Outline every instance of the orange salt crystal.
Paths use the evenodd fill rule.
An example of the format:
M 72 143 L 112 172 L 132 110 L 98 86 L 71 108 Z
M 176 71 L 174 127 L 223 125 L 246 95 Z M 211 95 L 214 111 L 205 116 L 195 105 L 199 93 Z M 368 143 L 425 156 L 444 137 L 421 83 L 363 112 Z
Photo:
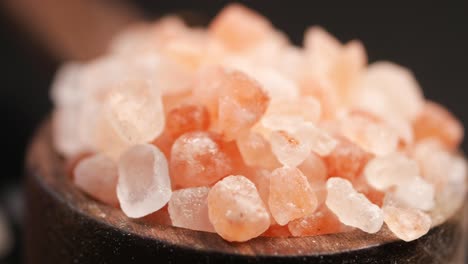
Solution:
M 328 234 L 341 232 L 345 229 L 335 214 L 330 211 L 324 204 L 317 211 L 310 215 L 289 222 L 287 226 L 289 230 L 293 236 L 308 236 Z
M 208 208 L 209 218 L 216 232 L 225 239 L 229 241 L 246 241 L 260 235 L 268 229 L 270 225 L 270 221 L 268 212 L 253 183 L 244 176 L 228 176 L 214 185 L 209 192 L 208 197 Z
M 171 176 L 176 186 L 181 187 L 195 187 L 199 186 L 210 185 L 214 183 L 218 180 L 232 173 L 234 167 L 233 161 L 228 153 L 222 149 L 221 142 L 216 135 L 208 132 L 190 132 L 179 137 L 172 146 L 170 160 L 170 166 Z
M 242 50 L 254 46 L 266 38 L 272 30 L 271 25 L 265 18 L 251 10 L 239 4 L 231 4 L 223 9 L 215 18 L 209 26 L 209 32 L 217 39 L 230 49 L 235 50 Z
M 166 129 L 170 136 L 175 139 L 181 135 L 185 133 L 194 131 L 207 130 L 210 123 L 209 118 L 209 114 L 207 110 L 204 106 L 200 105 L 190 104 L 185 104 L 176 107 L 169 111 L 166 117 L 167 120 L 166 125 Z
M 314 212 L 317 206 L 317 198 L 306 178 L 301 171 L 296 168 L 286 167 L 282 167 L 273 171 L 270 178 L 269 203 L 270 211 L 273 217 L 279 225 L 285 225 L 290 221 L 310 214 Z
M 244 132 L 255 124 L 261 117 L 264 114 L 269 103 L 269 98 L 257 82 L 241 72 L 237 71 L 226 71 L 226 77 L 223 81 L 219 99 L 218 111 L 217 130 L 222 134 L 224 139 L 229 140 L 235 139 L 239 134 Z
M 457 149 L 462 141 L 464 132 L 461 123 L 445 108 L 437 103 L 428 101 L 425 104 L 421 113 L 417 117 L 413 123 L 414 132 L 416 140 L 421 140 L 427 138 L 435 138 L 441 141 L 447 149 L 453 150 Z
M 289 230 L 287 225 L 283 226 L 275 224 L 276 225 L 271 225 L 268 229 L 268 230 L 263 233 L 262 236 L 271 237 L 290 237 L 292 236 L 290 230 Z
M 347 139 L 343 137 L 338 137 L 338 145 L 334 149 L 329 155 L 324 157 L 328 170 L 328 175 L 331 177 L 337 176 L 342 177 L 348 179 L 352 181 L 360 175 L 363 169 L 367 162 L 371 159 L 373 155 L 365 151 L 358 146 Z

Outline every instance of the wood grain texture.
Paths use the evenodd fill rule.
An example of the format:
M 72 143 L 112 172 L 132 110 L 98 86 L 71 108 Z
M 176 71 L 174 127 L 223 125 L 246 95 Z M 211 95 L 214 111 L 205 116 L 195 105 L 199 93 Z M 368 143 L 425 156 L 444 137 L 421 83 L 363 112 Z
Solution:
M 25 263 L 221 263 L 426 263 L 463 263 L 464 253 L 464 227 L 462 219 L 462 210 L 442 225 L 432 228 L 428 234 L 417 240 L 407 243 L 396 239 L 386 227 L 376 234 L 367 234 L 358 230 L 347 233 L 298 238 L 280 238 L 260 237 L 244 243 L 228 243 L 215 234 L 194 231 L 129 219 L 118 209 L 107 206 L 91 199 L 76 189 L 65 172 L 63 160 L 52 150 L 51 141 L 50 125 L 48 121 L 39 130 L 29 150 L 26 170 L 27 176 L 26 189 L 27 195 L 25 245 L 26 243 Z

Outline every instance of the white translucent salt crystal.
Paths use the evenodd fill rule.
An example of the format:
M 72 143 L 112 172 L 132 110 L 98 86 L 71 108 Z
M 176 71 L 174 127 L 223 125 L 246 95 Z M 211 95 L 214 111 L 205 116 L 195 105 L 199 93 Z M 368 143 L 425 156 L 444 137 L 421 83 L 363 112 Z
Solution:
M 167 161 L 163 153 L 155 146 L 147 144 L 135 145 L 123 153 L 120 157 L 118 164 L 118 173 L 119 175 L 117 187 L 117 194 L 122 210 L 128 217 L 135 218 L 142 217 L 160 209 L 170 200 L 172 193 Z
M 429 230 L 431 226 L 432 221 L 430 216 L 422 211 L 417 209 L 412 208 L 398 207 L 389 205 L 391 206 L 384 206 L 383 209 L 384 220 L 389 229 L 399 238 L 405 241 L 411 241 L 416 239 L 426 234 Z
M 198 187 L 192 188 L 181 189 L 173 192 L 171 199 L 169 202 L 168 207 L 169 214 L 173 225 L 179 227 L 202 231 L 214 232 L 214 229 L 208 217 L 208 213 L 207 198 L 210 188 L 206 187 Z
M 369 161 L 365 167 L 363 173 L 367 181 L 370 185 L 378 190 L 385 190 L 393 186 L 404 184 L 411 180 L 412 177 L 419 177 L 419 168 L 417 162 L 408 158 L 402 154 L 398 153 L 393 153 L 389 155 L 377 157 Z
M 111 205 L 118 205 L 118 201 L 116 193 L 117 179 L 118 177 L 117 166 L 113 160 L 101 154 L 96 154 L 80 161 L 74 170 L 74 176 L 73 181 L 80 189 L 96 199 Z
M 80 103 L 83 96 L 83 88 L 80 84 L 80 79 L 83 65 L 76 63 L 67 63 L 60 67 L 56 74 L 51 86 L 51 97 L 55 105 L 64 107 L 65 106 L 75 106 Z
M 139 144 L 148 142 L 156 138 L 164 130 L 165 120 L 161 95 L 158 90 L 154 87 L 152 83 L 144 80 L 134 80 L 130 79 L 121 82 L 119 87 L 113 90 L 106 103 L 106 113 L 109 121 L 119 135 L 130 143 L 135 144 Z
M 381 210 L 377 205 L 373 204 L 362 194 L 357 192 L 349 181 L 341 178 L 333 177 L 328 179 L 327 184 L 327 192 L 326 205 L 339 219 L 343 224 L 358 228 L 368 233 L 375 233 L 379 231 L 383 223 L 383 214 Z
M 409 70 L 395 64 L 388 62 L 377 62 L 370 65 L 364 75 L 360 88 L 360 92 L 356 93 L 356 105 L 366 110 L 385 116 L 396 116 L 408 120 L 413 120 L 422 110 L 424 100 L 421 89 L 418 84 L 413 75 Z
M 420 177 L 413 177 L 404 183 L 398 186 L 397 187 L 394 193 L 396 199 L 408 206 L 414 208 L 420 209 L 426 211 L 431 210 L 434 206 L 434 199 L 435 191 L 434 186 L 426 181 Z

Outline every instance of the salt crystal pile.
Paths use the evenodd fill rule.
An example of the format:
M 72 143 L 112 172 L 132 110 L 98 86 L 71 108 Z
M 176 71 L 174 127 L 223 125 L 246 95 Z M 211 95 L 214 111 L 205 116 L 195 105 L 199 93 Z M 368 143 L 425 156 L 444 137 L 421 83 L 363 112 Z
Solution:
M 296 47 L 264 17 L 238 4 L 232 4 L 223 9 L 206 29 L 189 27 L 179 18 L 170 15 L 156 22 L 138 24 L 116 36 L 107 53 L 91 62 L 69 62 L 59 70 L 52 86 L 51 96 L 55 104 L 53 115 L 53 142 L 57 151 L 67 159 L 79 162 L 73 169 L 73 181 L 80 190 L 96 200 L 120 208 L 129 218 L 139 218 L 147 215 L 168 214 L 173 226 L 207 232 L 215 232 L 228 241 L 245 241 L 260 236 L 308 236 L 360 230 L 369 233 L 377 233 L 384 224 L 398 237 L 406 241 L 417 239 L 454 214 L 463 203 L 466 191 L 466 162 L 456 153 L 464 134 L 462 124 L 443 106 L 424 99 L 422 91 L 411 71 L 390 62 L 377 62 L 367 65 L 367 57 L 363 44 L 355 39 L 343 44 L 319 26 L 306 29 L 303 47 Z

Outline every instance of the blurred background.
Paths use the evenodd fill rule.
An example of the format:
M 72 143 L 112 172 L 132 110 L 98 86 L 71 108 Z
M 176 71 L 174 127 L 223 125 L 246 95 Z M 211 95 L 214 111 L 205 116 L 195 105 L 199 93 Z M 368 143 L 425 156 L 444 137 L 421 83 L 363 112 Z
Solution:
M 0 113 L 2 157 L 0 179 L 0 263 L 18 263 L 21 258 L 21 233 L 22 199 L 21 184 L 23 173 L 23 162 L 27 145 L 35 129 L 50 111 L 49 86 L 57 67 L 65 60 L 88 60 L 100 54 L 105 48 L 112 35 L 131 22 L 143 19 L 152 19 L 164 14 L 176 12 L 200 23 L 207 23 L 228 1 L 200 0 L 194 1 L 120 0 L 1 0 L 0 5 Z M 321 25 L 342 41 L 360 39 L 365 44 L 370 62 L 378 60 L 390 60 L 412 69 L 424 90 L 426 97 L 444 104 L 461 119 L 464 124 L 468 124 L 468 109 L 466 105 L 468 82 L 468 10 L 466 2 L 452 3 L 438 1 L 436 5 L 426 1 L 419 4 L 413 1 L 399 4 L 394 1 L 375 1 L 366 3 L 361 1 L 239 1 L 269 17 L 275 26 L 286 32 L 295 44 L 301 44 L 304 30 L 310 25 Z M 467 150 L 466 139 L 462 149 Z

